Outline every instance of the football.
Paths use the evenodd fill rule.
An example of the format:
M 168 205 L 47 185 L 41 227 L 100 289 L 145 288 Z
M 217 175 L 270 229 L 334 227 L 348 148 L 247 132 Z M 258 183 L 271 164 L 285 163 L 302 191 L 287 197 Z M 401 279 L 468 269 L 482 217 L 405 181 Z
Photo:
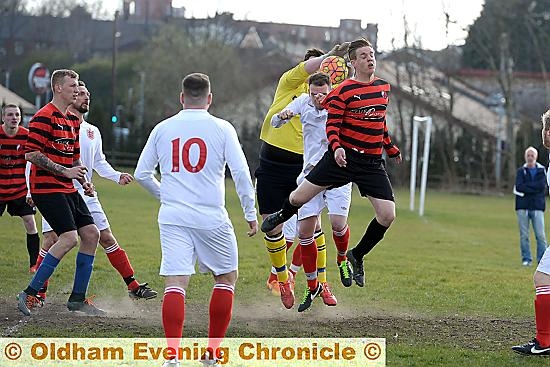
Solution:
M 320 66 L 320 71 L 329 75 L 333 88 L 339 84 L 347 78 L 349 71 L 346 62 L 342 57 L 336 56 L 329 56 L 323 60 Z

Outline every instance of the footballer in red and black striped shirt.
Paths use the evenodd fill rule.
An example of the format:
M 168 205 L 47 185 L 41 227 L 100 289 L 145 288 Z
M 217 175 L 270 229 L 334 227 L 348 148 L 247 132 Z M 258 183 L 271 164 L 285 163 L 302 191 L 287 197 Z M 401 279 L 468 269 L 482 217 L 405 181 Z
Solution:
M 26 197 L 28 190 L 26 180 L 26 169 L 27 163 L 25 159 L 24 147 L 27 139 L 28 131 L 25 127 L 20 126 L 21 118 L 21 112 L 18 106 L 12 104 L 8 104 L 2 107 L 2 126 L 0 129 L 0 217 L 5 210 L 12 216 L 21 216 L 27 234 L 26 238 L 27 248 L 29 256 L 29 268 L 32 273 L 35 269 L 35 266 L 39 250 L 39 239 L 34 216 L 36 209 L 26 202 Z
M 358 286 L 364 287 L 363 257 L 380 241 L 395 218 L 395 207 L 393 191 L 382 158 L 383 149 L 400 164 L 401 156 L 398 148 L 391 142 L 386 125 L 386 112 L 390 87 L 388 83 L 381 79 L 375 77 L 376 60 L 373 46 L 366 39 L 359 39 L 350 43 L 348 53 L 350 61 L 355 70 L 354 78 L 344 82 L 328 95 L 323 104 L 328 112 L 327 126 L 326 130 L 330 148 L 297 189 L 292 192 L 280 211 L 266 217 L 261 227 L 262 231 L 266 232 L 291 217 L 300 207 L 326 188 L 340 187 L 350 182 L 356 183 L 362 196 L 368 197 L 374 207 L 375 215 L 357 246 L 347 252 L 347 257 L 353 270 L 353 278 Z
M 52 72 L 51 85 L 53 93 L 53 100 L 37 112 L 30 122 L 25 158 L 33 164 L 30 180 L 30 189 L 33 201 L 42 215 L 59 237 L 58 241 L 48 250 L 29 285 L 18 296 L 18 309 L 24 314 L 29 316 L 34 305 L 42 303 L 37 296 L 39 291 L 50 277 L 63 257 L 78 244 L 78 235 L 81 240 L 76 259 L 76 267 L 73 288 L 67 304 L 69 311 L 79 311 L 92 315 L 104 314 L 104 312 L 85 300 L 87 290 L 93 267 L 94 257 L 99 238 L 99 232 L 85 202 L 75 188 L 72 179 L 78 180 L 82 185 L 85 195 L 94 196 L 94 186 L 86 180 L 86 167 L 81 164 L 79 148 L 79 118 L 67 111 L 69 105 L 75 101 L 78 94 L 78 74 L 72 70 L 63 69 Z
M 2 118 L 3 124 L 0 130 L 0 202 L 6 202 L 26 196 L 27 192 L 27 188 L 25 176 L 26 161 L 24 155 L 24 149 L 28 134 L 28 130 L 24 127 L 19 125 L 21 118 L 21 114 L 19 108 L 14 105 L 6 105 L 3 109 Z
M 61 112 L 54 104 L 50 102 L 37 112 L 31 120 L 29 126 L 29 133 L 26 148 L 27 152 L 39 151 L 54 163 L 67 168 L 73 167 L 74 162 L 80 159 L 79 134 L 79 129 L 80 123 L 77 116 L 69 112 Z M 63 175 L 57 174 L 49 170 L 33 164 L 31 169 L 30 186 L 31 194 L 43 194 L 59 192 L 64 193 L 76 192 L 72 179 Z
M 326 128 L 330 149 L 334 152 L 341 147 L 354 150 L 373 158 L 381 158 L 384 149 L 391 158 L 400 156 L 400 151 L 392 142 L 389 136 L 386 121 L 386 112 L 390 89 L 389 83 L 384 80 L 374 77 L 373 81 L 363 82 L 352 79 L 345 80 L 325 98 L 324 105 L 328 112 Z

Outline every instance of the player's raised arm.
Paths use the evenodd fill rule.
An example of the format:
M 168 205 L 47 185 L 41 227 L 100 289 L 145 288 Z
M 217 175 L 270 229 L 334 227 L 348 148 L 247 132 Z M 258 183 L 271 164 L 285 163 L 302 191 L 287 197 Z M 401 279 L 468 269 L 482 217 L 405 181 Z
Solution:
M 271 119 L 271 125 L 276 128 L 278 128 L 289 122 L 292 117 L 299 115 L 302 108 L 303 102 L 307 100 L 308 96 L 307 94 L 303 94 L 293 100 L 280 112 L 273 115 Z
M 311 58 L 306 61 L 304 66 L 306 71 L 310 75 L 319 70 L 322 62 L 326 57 L 331 56 L 338 56 L 343 57 L 347 54 L 350 42 L 345 42 L 341 44 L 336 44 L 329 52 L 323 55 L 317 57 Z
M 134 175 L 135 179 L 141 185 L 155 197 L 160 200 L 160 183 L 154 174 L 155 168 L 159 162 L 158 155 L 155 146 L 156 133 L 157 129 L 155 128 L 151 133 L 147 141 L 139 158 Z

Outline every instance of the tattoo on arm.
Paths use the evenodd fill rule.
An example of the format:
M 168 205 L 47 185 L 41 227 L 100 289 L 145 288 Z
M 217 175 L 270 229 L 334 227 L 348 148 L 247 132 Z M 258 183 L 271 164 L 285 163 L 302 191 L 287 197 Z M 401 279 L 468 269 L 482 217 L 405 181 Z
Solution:
M 67 168 L 63 166 L 54 162 L 48 158 L 42 153 L 37 151 L 26 153 L 25 158 L 30 162 L 57 175 L 62 175 Z

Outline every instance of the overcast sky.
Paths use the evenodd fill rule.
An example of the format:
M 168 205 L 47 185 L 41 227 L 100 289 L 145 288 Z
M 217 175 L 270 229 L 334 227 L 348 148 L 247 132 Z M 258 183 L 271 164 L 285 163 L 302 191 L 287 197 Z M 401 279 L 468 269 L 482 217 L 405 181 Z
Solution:
M 368 23 L 378 23 L 378 45 L 381 50 L 390 50 L 394 39 L 398 48 L 403 45 L 403 18 L 405 14 L 412 35 L 421 40 L 423 48 L 438 50 L 449 44 L 462 44 L 468 33 L 464 29 L 473 23 L 482 10 L 484 0 L 351 0 L 346 7 L 342 6 L 344 2 L 335 0 L 331 1 L 323 0 L 312 1 L 290 0 L 263 1 L 259 0 L 173 0 L 173 7 L 186 7 L 186 17 L 204 18 L 215 15 L 216 11 L 228 11 L 234 13 L 234 18 L 271 22 L 328 26 L 338 26 L 340 19 L 361 19 L 363 28 Z M 123 2 L 115 0 L 103 0 L 105 8 L 112 12 Z M 449 34 L 445 32 L 445 12 L 450 15 Z

